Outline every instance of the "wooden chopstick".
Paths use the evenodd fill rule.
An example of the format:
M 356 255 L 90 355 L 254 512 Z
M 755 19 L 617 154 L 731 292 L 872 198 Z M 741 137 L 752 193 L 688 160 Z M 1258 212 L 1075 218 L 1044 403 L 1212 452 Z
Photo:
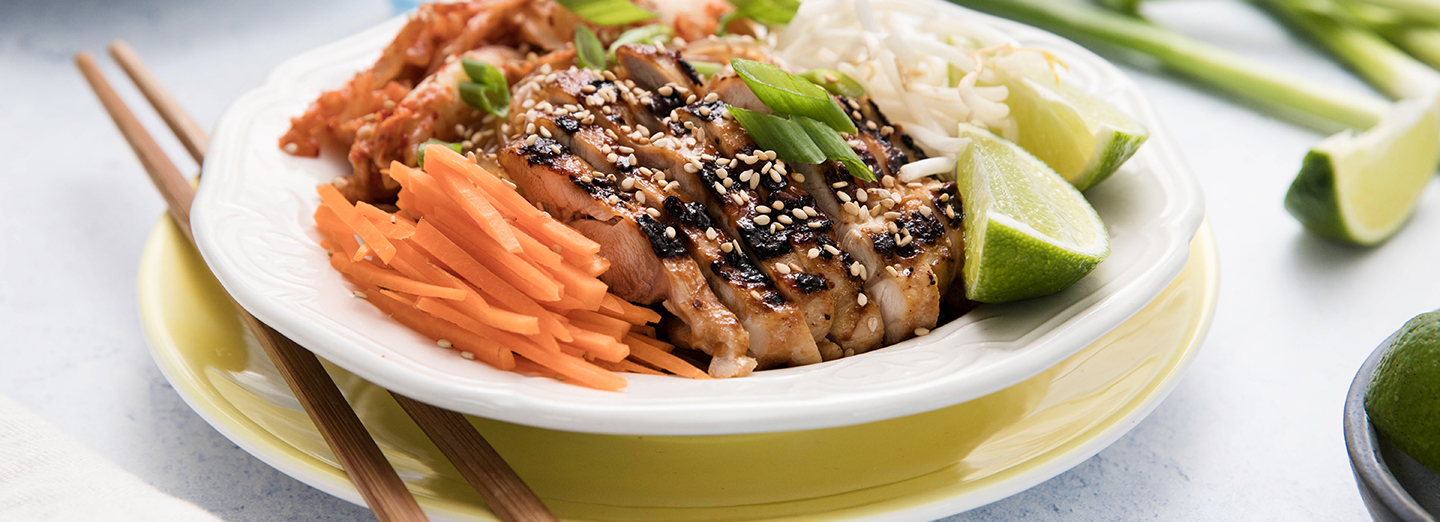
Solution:
M 108 48 L 110 54 L 132 80 L 169 127 L 175 133 L 192 157 L 197 163 L 202 161 L 208 146 L 208 136 L 169 94 L 143 64 L 134 50 L 128 43 L 122 40 L 115 40 Z
M 392 392 L 392 396 L 453 464 L 465 479 L 482 497 L 494 513 L 504 522 L 553 522 L 557 520 L 533 492 L 483 437 L 460 414 L 429 405 Z M 183 109 L 161 86 L 130 46 L 122 40 L 116 40 L 110 47 L 112 53 L 161 115 L 163 120 L 185 141 L 184 133 L 190 133 L 195 142 L 201 144 L 199 156 L 192 147 L 191 154 L 197 162 L 203 161 L 203 145 L 209 140 Z M 188 237 L 188 211 L 189 199 L 184 202 L 185 229 Z M 194 193 L 187 182 L 182 192 Z M 190 128 L 176 122 L 189 122 Z M 153 149 L 163 157 L 157 146 Z M 177 169 L 174 178 L 180 177 Z
M 324 369 L 316 356 L 261 322 L 237 304 L 236 308 L 245 324 L 256 336 L 330 447 L 367 504 L 381 522 L 407 522 L 428 520 L 417 503 Z M 170 214 L 187 238 L 193 240 L 189 224 L 189 207 L 194 195 L 193 189 L 104 78 L 89 53 L 80 51 L 75 57 L 75 62 L 141 161 L 151 178 L 166 200 Z

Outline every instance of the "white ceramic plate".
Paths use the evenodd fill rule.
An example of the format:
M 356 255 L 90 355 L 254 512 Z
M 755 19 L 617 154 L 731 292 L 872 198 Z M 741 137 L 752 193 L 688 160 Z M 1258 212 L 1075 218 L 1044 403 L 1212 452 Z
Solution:
M 1133 315 L 1156 296 L 1180 272 L 1203 211 L 1202 195 L 1137 86 L 1115 67 L 1077 45 L 1052 34 L 936 1 L 936 9 L 984 19 L 1026 46 L 1049 50 L 1064 59 L 1077 83 L 1136 117 L 1151 129 L 1151 140 L 1114 176 L 1086 194 L 1110 230 L 1112 254 L 1096 271 L 1062 293 L 1016 304 L 983 306 L 925 336 L 860 356 L 798 368 L 759 372 L 743 379 L 704 381 L 633 375 L 624 393 L 600 392 L 547 379 L 525 377 L 459 358 L 356 299 L 318 246 L 311 215 L 318 202 L 314 187 L 350 170 L 338 153 L 317 160 L 288 156 L 277 147 L 278 137 L 321 91 L 337 87 L 373 62 L 405 20 L 398 18 L 282 63 L 261 87 L 239 98 L 219 121 L 204 167 L 204 180 L 193 208 L 192 225 L 200 251 L 226 290 L 257 317 L 309 349 L 365 379 L 418 400 L 465 413 L 539 427 L 582 432 L 646 435 L 705 435 L 786 431 L 851 425 L 924 412 L 978 398 L 1029 378 L 1080 350 Z

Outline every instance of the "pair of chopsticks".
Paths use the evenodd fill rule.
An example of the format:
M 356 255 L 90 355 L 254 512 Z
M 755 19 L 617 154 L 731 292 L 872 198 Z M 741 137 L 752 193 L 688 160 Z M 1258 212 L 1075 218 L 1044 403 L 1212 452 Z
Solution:
M 376 517 L 382 522 L 423 521 L 428 519 L 314 354 L 255 318 L 235 302 L 243 323 L 258 339 Z M 453 464 L 471 486 L 476 489 L 498 518 L 505 522 L 551 522 L 557 519 L 462 415 L 392 393 L 393 397 Z M 109 84 L 88 52 L 79 52 L 74 61 L 134 151 L 167 203 L 169 214 L 193 245 L 189 214 L 195 191 Z M 196 162 L 202 162 L 209 138 L 158 82 L 127 43 L 117 40 L 108 50 L 179 139 Z

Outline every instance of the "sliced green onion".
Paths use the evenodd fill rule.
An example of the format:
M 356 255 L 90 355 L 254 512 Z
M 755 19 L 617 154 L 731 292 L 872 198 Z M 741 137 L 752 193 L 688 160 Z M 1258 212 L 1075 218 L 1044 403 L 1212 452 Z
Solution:
M 824 155 L 828 159 L 838 161 L 846 166 L 852 176 L 868 181 L 872 181 L 876 179 L 872 171 L 863 163 L 855 152 L 838 132 L 818 121 L 804 117 L 794 117 L 798 124 L 803 128 L 810 139 Z
M 792 20 L 800 5 L 798 0 L 729 0 L 736 8 L 735 15 L 768 25 L 786 25 Z
M 1098 41 L 1133 52 L 1114 56 L 1133 59 L 1136 53 L 1147 55 L 1165 66 L 1212 86 L 1253 102 L 1293 120 L 1323 130 L 1347 127 L 1364 129 L 1374 125 L 1387 107 L 1385 101 L 1364 93 L 1327 87 L 1209 44 L 1192 39 L 1143 20 L 1113 12 L 1081 2 L 1042 0 L 949 0 L 954 3 L 981 11 L 1011 18 L 1090 44 Z M 1140 59 L 1136 63 L 1153 66 L 1153 61 Z
M 864 87 L 847 75 L 838 71 L 827 69 L 814 69 L 801 74 L 800 76 L 818 85 L 832 93 L 852 98 L 856 98 L 865 95 Z
M 503 118 L 508 116 L 510 93 L 508 83 L 503 73 L 493 65 L 466 57 L 462 59 L 462 65 L 471 82 L 461 82 L 458 88 L 463 101 L 476 108 Z
M 843 133 L 853 134 L 858 131 L 845 112 L 825 89 L 803 78 L 786 72 L 773 65 L 737 58 L 731 60 L 732 67 L 761 102 L 775 112 L 788 115 L 803 116 L 818 120 Z
M 653 24 L 627 30 L 619 35 L 611 44 L 608 49 L 608 56 L 613 57 L 615 52 L 620 46 L 630 44 L 644 44 L 651 45 L 670 41 L 673 37 L 673 28 L 666 24 Z
M 704 78 L 708 78 L 717 74 L 723 69 L 723 65 L 712 62 L 688 61 L 688 62 L 694 70 Z
M 562 6 L 576 14 L 586 21 L 598 25 L 625 25 L 654 18 L 656 14 L 639 7 L 627 0 L 557 0 Z
M 767 150 L 774 151 L 779 159 L 791 162 L 814 164 L 824 161 L 826 157 L 808 135 L 805 129 L 793 120 L 781 117 L 729 106 L 728 111 L 742 126 L 760 148 Z
M 461 144 L 447 142 L 432 138 L 419 145 L 417 153 L 417 167 L 423 168 L 425 152 L 426 147 L 433 144 L 445 146 L 458 153 L 463 151 Z
M 590 29 L 583 25 L 576 25 L 574 40 L 577 64 L 582 68 L 598 70 L 603 70 L 607 64 L 606 52 L 600 41 Z

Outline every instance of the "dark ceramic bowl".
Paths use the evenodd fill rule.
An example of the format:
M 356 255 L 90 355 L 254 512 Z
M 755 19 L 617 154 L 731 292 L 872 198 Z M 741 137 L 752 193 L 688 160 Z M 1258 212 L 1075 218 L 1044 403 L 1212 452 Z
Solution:
M 1383 522 L 1436 522 L 1436 514 L 1440 512 L 1440 476 L 1412 459 L 1393 445 L 1375 430 L 1364 408 L 1364 398 L 1376 368 L 1396 335 L 1392 335 L 1374 351 L 1357 373 L 1348 392 L 1344 413 L 1344 430 L 1347 448 L 1360 493 L 1374 519 Z

